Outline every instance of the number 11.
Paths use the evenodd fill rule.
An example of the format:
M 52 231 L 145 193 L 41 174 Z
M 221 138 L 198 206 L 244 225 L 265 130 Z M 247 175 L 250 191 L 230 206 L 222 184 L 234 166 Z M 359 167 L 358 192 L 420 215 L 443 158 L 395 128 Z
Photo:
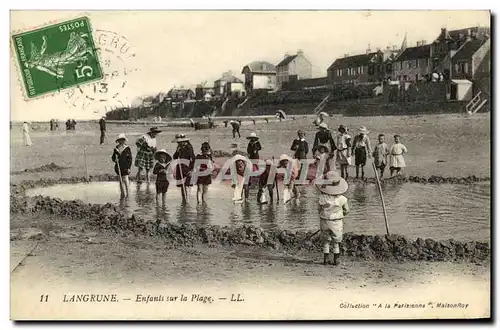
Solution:
M 40 302 L 48 302 L 48 295 L 41 295 L 40 300 Z

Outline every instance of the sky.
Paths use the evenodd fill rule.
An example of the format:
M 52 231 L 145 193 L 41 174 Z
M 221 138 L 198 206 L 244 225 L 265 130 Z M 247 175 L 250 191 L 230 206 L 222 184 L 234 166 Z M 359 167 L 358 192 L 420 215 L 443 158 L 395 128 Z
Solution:
M 369 44 L 372 51 L 391 45 L 400 46 L 406 33 L 409 46 L 415 46 L 417 41 L 425 40 L 430 44 L 439 34 L 441 28 L 456 29 L 474 26 L 490 26 L 489 11 L 189 11 L 92 11 L 84 13 L 90 18 L 93 29 L 111 31 L 121 36 L 120 42 L 127 42 L 130 47 L 127 54 L 136 54 L 123 62 L 110 58 L 112 69 L 129 71 L 125 84 L 119 79 L 109 87 L 119 93 L 119 100 L 113 100 L 106 104 L 85 102 L 84 98 L 70 92 L 59 92 L 43 98 L 25 101 L 23 95 L 15 62 L 11 51 L 11 119 L 32 121 L 73 118 L 82 120 L 97 118 L 105 114 L 106 110 L 122 104 L 129 105 L 139 96 L 153 95 L 170 90 L 174 86 L 193 86 L 206 80 L 209 86 L 225 72 L 231 70 L 237 77 L 247 63 L 257 60 L 267 61 L 276 64 L 282 60 L 285 53 L 295 54 L 300 48 L 313 65 L 313 77 L 326 77 L 326 71 L 335 59 L 347 53 L 353 55 L 365 52 Z M 11 11 L 11 31 L 25 30 L 54 21 L 62 21 L 81 16 L 83 12 L 45 11 Z

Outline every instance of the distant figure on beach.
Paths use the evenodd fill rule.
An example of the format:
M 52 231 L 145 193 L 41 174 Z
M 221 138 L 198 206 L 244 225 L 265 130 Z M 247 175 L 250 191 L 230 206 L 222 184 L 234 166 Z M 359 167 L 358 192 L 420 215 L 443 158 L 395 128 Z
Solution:
M 145 171 L 146 181 L 149 185 L 150 179 L 150 171 L 154 166 L 154 154 L 156 151 L 157 142 L 156 137 L 160 132 L 163 132 L 156 127 L 152 127 L 149 132 L 143 135 L 136 141 L 136 145 L 138 149 L 135 161 L 135 166 L 138 167 L 137 178 L 137 183 L 142 183 L 141 176 L 143 168 Z
M 248 158 L 251 159 L 255 160 L 259 159 L 259 151 L 263 149 L 259 141 L 259 138 L 255 132 L 252 132 L 246 139 L 250 140 L 248 144 L 247 149 Z
M 121 198 L 127 197 L 129 194 L 129 175 L 131 171 L 132 161 L 132 153 L 130 147 L 126 143 L 128 140 L 125 134 L 122 133 L 117 136 L 116 142 L 117 144 L 113 151 L 112 160 L 115 164 L 114 168 L 115 172 L 119 177 L 120 189 L 121 194 Z
M 66 130 L 71 130 L 71 121 L 69 118 L 66 122 Z
M 380 172 L 380 178 L 382 178 L 384 174 L 385 168 L 386 167 L 388 162 L 387 160 L 389 153 L 389 148 L 385 142 L 385 135 L 383 134 L 379 134 L 378 139 L 378 143 L 375 147 L 373 153 L 374 160 L 375 166 Z
M 232 120 L 228 123 L 232 126 L 232 130 L 233 138 L 236 138 L 236 134 L 238 134 L 238 137 L 241 138 L 240 129 L 241 124 L 238 122 Z
M 156 202 L 158 206 L 160 203 L 160 195 L 161 197 L 162 205 L 165 206 L 166 204 L 166 194 L 169 187 L 169 183 L 167 173 L 170 168 L 170 164 L 172 157 L 167 153 L 165 149 L 160 150 L 156 151 L 154 157 L 156 161 L 155 165 L 153 169 L 153 174 L 156 175 L 156 180 L 155 184 L 156 190 Z
M 28 122 L 25 121 L 22 126 L 23 140 L 25 146 L 31 146 L 32 144 L 32 142 L 30 136 L 30 128 Z
M 356 179 L 360 178 L 359 177 L 359 169 L 361 166 L 361 178 L 364 179 L 364 167 L 366 164 L 367 156 L 371 159 L 372 150 L 370 141 L 368 135 L 369 131 L 367 130 L 365 126 L 361 126 L 358 130 L 359 134 L 355 136 L 353 141 L 352 152 L 355 156 L 356 174 Z
M 345 125 L 340 125 L 338 129 L 339 133 L 336 137 L 335 141 L 337 149 L 336 154 L 336 161 L 340 166 L 341 174 L 340 172 L 342 178 L 347 179 L 348 177 L 348 167 L 352 164 L 351 155 L 351 136 L 347 133 L 347 129 Z
M 105 139 L 106 127 L 106 123 L 104 115 L 99 121 L 100 131 L 100 143 L 101 145 L 104 144 Z
M 339 263 L 340 251 L 340 244 L 343 238 L 343 219 L 350 211 L 348 200 L 343 194 L 348 190 L 348 184 L 336 171 L 332 171 L 325 174 L 324 179 L 317 182 L 316 186 L 321 194 L 318 201 L 320 210 L 319 212 L 321 239 L 323 243 L 323 251 L 324 259 L 323 264 L 326 265 L 332 264 L 336 267 Z M 330 259 L 330 243 L 333 242 L 333 264 Z
M 399 175 L 402 168 L 406 167 L 405 160 L 403 155 L 408 152 L 406 147 L 400 142 L 400 135 L 394 135 L 394 143 L 391 147 L 390 152 L 390 163 L 389 161 L 390 169 L 390 174 L 392 178 L 394 172 Z
M 187 203 L 187 188 L 192 186 L 191 178 L 192 172 L 194 167 L 195 157 L 194 151 L 189 138 L 184 134 L 176 134 L 175 139 L 171 142 L 178 143 L 177 148 L 173 156 L 173 160 L 177 159 L 186 161 L 187 160 L 189 164 L 177 164 L 174 171 L 175 175 L 174 176 L 177 181 L 184 181 L 176 186 L 181 188 L 182 203 Z
M 73 118 L 71 121 L 71 129 L 74 130 L 76 129 L 76 124 L 77 124 L 75 120 Z
M 50 130 L 53 131 L 55 130 L 55 120 L 53 119 L 51 119 L 49 123 L 50 127 Z
M 328 152 L 333 153 L 336 149 L 335 143 L 333 139 L 332 135 L 326 123 L 321 123 L 318 127 L 319 131 L 315 134 L 315 137 L 312 151 L 314 156 L 316 156 L 318 146 L 323 145 L 327 147 L 328 148 Z

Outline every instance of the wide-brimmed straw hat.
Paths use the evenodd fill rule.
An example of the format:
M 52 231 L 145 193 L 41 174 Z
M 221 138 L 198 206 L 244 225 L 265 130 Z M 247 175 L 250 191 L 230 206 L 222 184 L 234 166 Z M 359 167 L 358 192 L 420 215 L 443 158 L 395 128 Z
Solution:
M 115 141 L 118 142 L 118 140 L 124 139 L 125 141 L 129 141 L 128 140 L 125 134 L 124 133 L 120 133 L 117 137 Z
M 151 127 L 148 133 L 160 133 L 163 132 L 156 127 Z
M 184 134 L 176 134 L 174 140 L 171 142 L 176 143 L 178 143 L 187 141 L 191 140 Z
M 285 161 L 285 160 L 289 161 L 293 161 L 293 158 L 290 156 L 286 154 L 282 154 L 281 156 L 280 154 L 279 161 L 280 162 Z
M 327 124 L 323 122 L 324 123 L 319 124 L 318 129 L 324 128 L 322 129 L 328 130 L 328 126 Z
M 323 115 L 321 116 L 328 117 L 329 116 L 328 113 L 325 112 L 321 112 L 317 115 Z
M 157 151 L 156 151 L 154 155 L 154 157 L 157 161 L 158 160 L 160 155 L 163 154 L 167 156 L 167 162 L 170 161 L 171 159 L 171 157 L 165 149 L 161 149 Z M 169 159 L 170 157 L 170 160 Z
M 259 138 L 255 132 L 252 132 L 248 137 L 247 135 L 247 139 L 253 139 L 251 138 L 255 139 L 259 139 Z
M 340 195 L 344 193 L 348 190 L 348 183 L 340 176 L 339 172 L 335 171 L 330 171 L 325 174 L 323 178 L 315 183 L 317 189 L 323 193 L 330 195 Z
M 369 132 L 365 126 L 362 126 L 357 130 L 361 133 L 368 134 Z

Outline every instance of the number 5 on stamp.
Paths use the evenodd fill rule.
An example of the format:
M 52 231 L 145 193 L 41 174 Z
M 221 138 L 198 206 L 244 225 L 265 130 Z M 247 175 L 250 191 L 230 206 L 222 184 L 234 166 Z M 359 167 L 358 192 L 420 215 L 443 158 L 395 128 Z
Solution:
M 31 99 L 46 94 L 81 85 L 90 82 L 101 80 L 103 76 L 91 30 L 89 19 L 84 17 L 52 25 L 11 36 L 26 96 Z

